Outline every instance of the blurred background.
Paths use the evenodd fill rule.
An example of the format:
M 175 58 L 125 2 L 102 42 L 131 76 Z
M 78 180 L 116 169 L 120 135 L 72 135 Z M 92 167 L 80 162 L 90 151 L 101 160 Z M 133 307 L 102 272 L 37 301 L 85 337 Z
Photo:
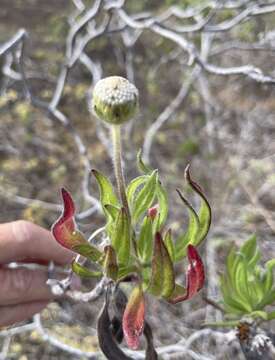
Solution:
M 207 272 L 207 285 L 203 292 L 212 299 L 219 300 L 218 278 L 223 269 L 224 259 L 233 243 L 240 244 L 251 234 L 256 233 L 265 258 L 275 257 L 274 235 L 275 226 L 275 4 L 271 1 L 235 0 L 231 1 L 189 0 L 140 1 L 66 0 L 0 0 L 0 176 L 1 222 L 25 218 L 49 229 L 61 210 L 59 188 L 64 186 L 71 191 L 77 204 L 79 228 L 88 235 L 104 223 L 97 201 L 98 194 L 96 185 L 89 175 L 89 169 L 95 168 L 112 177 L 111 148 L 108 129 L 96 120 L 90 110 L 93 86 L 102 76 L 121 75 L 135 83 L 140 92 L 140 110 L 138 116 L 125 127 L 123 134 L 125 168 L 127 181 L 138 174 L 135 163 L 137 151 L 142 148 L 144 160 L 160 170 L 161 178 L 169 191 L 170 201 L 169 221 L 176 235 L 187 223 L 187 213 L 177 196 L 175 188 L 185 190 L 184 169 L 190 162 L 193 176 L 205 191 L 213 210 L 212 228 L 203 249 Z M 45 338 L 35 327 L 14 336 L 1 336 L 3 359 L 85 359 L 98 349 L 95 330 L 95 320 L 101 303 L 83 304 L 63 300 L 52 305 L 41 314 Z M 168 349 L 164 359 L 243 359 L 237 345 L 233 342 L 219 355 L 219 349 L 225 345 L 223 335 L 199 330 L 202 322 L 220 320 L 220 313 L 197 296 L 194 301 L 173 307 L 157 301 L 150 301 L 149 319 L 154 330 L 156 346 Z M 189 339 L 193 334 L 186 354 L 168 351 L 170 346 Z M 51 336 L 58 341 L 59 346 L 53 343 Z M 74 353 L 72 349 L 81 349 Z

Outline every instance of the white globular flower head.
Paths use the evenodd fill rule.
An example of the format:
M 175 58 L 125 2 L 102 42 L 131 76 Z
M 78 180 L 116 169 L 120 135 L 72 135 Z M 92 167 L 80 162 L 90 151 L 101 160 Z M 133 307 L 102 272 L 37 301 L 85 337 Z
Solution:
M 93 97 L 92 106 L 95 113 L 100 119 L 109 123 L 117 125 L 121 124 L 127 121 L 135 115 L 138 105 L 138 98 L 139 96 L 137 88 L 126 79 L 122 77 L 118 76 L 110 76 L 99 81 L 95 86 L 93 93 Z

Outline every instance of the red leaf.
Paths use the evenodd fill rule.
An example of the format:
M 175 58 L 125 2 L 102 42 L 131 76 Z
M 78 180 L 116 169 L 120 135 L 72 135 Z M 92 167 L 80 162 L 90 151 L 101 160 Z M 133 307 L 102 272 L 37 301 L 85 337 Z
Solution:
M 173 297 L 173 294 L 169 301 L 174 304 L 182 301 L 190 299 L 197 294 L 198 291 L 203 287 L 205 278 L 204 267 L 203 263 L 196 249 L 193 245 L 188 245 L 187 249 L 187 253 L 189 264 L 187 271 L 186 278 L 187 288 L 185 294 L 178 294 Z
M 189 280 L 188 283 L 187 291 L 190 283 L 190 293 L 192 292 L 194 295 L 203 287 L 205 278 L 204 267 L 202 260 L 198 253 L 196 249 L 193 245 L 188 245 L 187 250 L 188 259 L 190 263 L 189 268 L 188 266 L 187 276 L 188 278 L 188 273 L 189 269 L 195 272 L 195 278 L 193 284 Z
M 77 230 L 74 218 L 75 208 L 73 200 L 70 194 L 66 189 L 62 188 L 61 191 L 64 206 L 62 214 L 57 221 L 53 224 L 52 228 L 52 232 L 56 240 L 63 246 L 69 249 L 73 249 L 74 246 L 80 245 L 88 243 L 87 242 L 83 235 Z
M 131 349 L 136 350 L 139 345 L 139 338 L 143 331 L 145 318 L 145 302 L 144 297 L 141 286 L 136 286 L 131 293 L 123 315 L 123 322 L 122 320 L 123 327 L 123 331 L 127 344 Z
M 189 266 L 188 266 L 186 278 L 187 284 L 187 288 L 186 299 L 190 299 L 203 287 L 204 281 L 204 268 L 203 263 L 196 249 L 193 245 L 188 245 L 187 250 L 187 254 L 189 262 Z

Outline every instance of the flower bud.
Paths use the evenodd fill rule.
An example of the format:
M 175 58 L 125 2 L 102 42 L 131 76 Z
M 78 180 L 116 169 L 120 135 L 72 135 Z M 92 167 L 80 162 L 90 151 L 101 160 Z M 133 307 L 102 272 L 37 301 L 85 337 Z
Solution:
M 158 213 L 159 206 L 158 204 L 152 207 L 147 210 L 147 216 L 152 220 L 154 220 Z
M 96 85 L 93 92 L 93 97 L 92 106 L 95 113 L 100 119 L 109 123 L 117 125 L 121 124 L 127 121 L 134 116 L 137 109 L 138 103 L 138 92 L 137 88 L 126 79 L 122 77 L 116 76 L 110 76 L 99 81 Z

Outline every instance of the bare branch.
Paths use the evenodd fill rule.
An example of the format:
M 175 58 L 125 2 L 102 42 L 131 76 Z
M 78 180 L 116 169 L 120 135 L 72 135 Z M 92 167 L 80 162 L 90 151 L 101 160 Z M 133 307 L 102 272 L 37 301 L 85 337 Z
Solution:
M 8 41 L 2 45 L 1 44 L 0 51 L 0 56 L 2 56 L 6 54 L 12 50 L 19 44 L 21 43 L 26 36 L 27 34 L 25 29 L 19 29 L 13 37 Z
M 150 154 L 153 141 L 156 134 L 161 127 L 178 109 L 188 94 L 193 82 L 196 78 L 201 70 L 197 65 L 193 70 L 187 81 L 183 83 L 175 98 L 171 102 L 160 114 L 156 120 L 151 125 L 146 132 L 143 145 L 143 155 L 145 162 L 150 163 Z
M 100 354 L 99 352 L 86 352 L 66 344 L 50 334 L 45 330 L 42 324 L 40 315 L 38 314 L 34 316 L 34 322 L 36 331 L 37 331 L 44 341 L 57 348 L 70 354 L 81 357 L 85 357 L 89 359 L 94 359 L 96 360 Z

